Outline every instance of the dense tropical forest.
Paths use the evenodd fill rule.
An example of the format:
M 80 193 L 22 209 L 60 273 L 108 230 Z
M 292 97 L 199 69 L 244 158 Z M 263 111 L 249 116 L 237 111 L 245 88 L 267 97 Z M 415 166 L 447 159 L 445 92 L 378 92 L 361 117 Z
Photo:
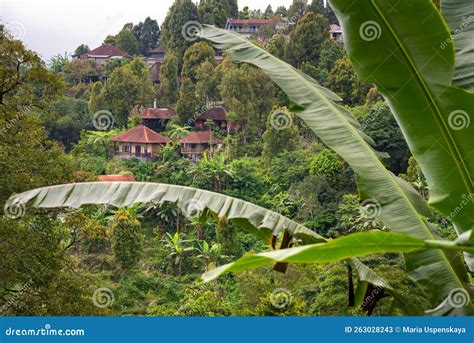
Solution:
M 360 306 L 355 306 L 354 287 L 360 285 L 355 268 L 347 260 L 322 264 L 279 264 L 225 274 L 207 283 L 200 276 L 224 264 L 270 250 L 292 246 L 286 233 L 266 240 L 237 222 L 207 210 L 200 202 L 187 201 L 180 206 L 172 201 L 138 203 L 131 206 L 95 205 L 35 209 L 24 204 L 2 207 L 13 194 L 52 185 L 98 181 L 102 175 L 128 176 L 137 181 L 187 186 L 231 196 L 283 215 L 325 239 L 337 239 L 353 233 L 388 232 L 391 225 L 380 216 L 388 204 L 359 194 L 370 193 L 358 184 L 360 177 L 349 160 L 297 114 L 306 104 L 275 78 L 261 54 L 270 54 L 289 65 L 278 69 L 282 74 L 296 72 L 289 79 L 306 74 L 339 100 L 338 110 L 352 113 L 358 134 L 370 141 L 382 165 L 421 201 L 429 199 L 431 189 L 420 165 L 412 154 L 387 101 L 381 96 L 378 71 L 364 74 L 332 32 L 340 25 L 334 12 L 320 0 L 294 0 L 291 6 L 256 10 L 238 7 L 237 0 L 176 0 L 160 24 L 151 16 L 138 23 L 125 23 L 121 31 L 103 40 L 126 53 L 127 57 L 110 59 L 100 66 L 89 59 L 77 58 L 91 51 L 85 42 L 72 54 L 64 53 L 44 62 L 5 27 L 0 27 L 0 198 L 3 214 L 0 219 L 0 314 L 7 315 L 292 316 L 335 315 L 405 315 L 408 311 L 395 303 L 403 298 L 422 313 L 438 306 L 429 293 L 406 273 L 407 264 L 401 252 L 384 252 L 361 257 L 358 261 L 388 283 L 400 298 L 376 284 L 366 285 Z M 139 113 L 152 108 L 173 108 L 177 113 L 158 131 L 169 142 L 158 149 L 152 158 L 122 158 L 117 152 L 114 138 L 144 124 Z M 281 27 L 265 26 L 249 36 L 252 48 L 239 41 L 225 40 L 205 23 L 223 29 L 230 17 L 239 20 L 273 20 L 287 23 Z M 208 149 L 196 160 L 183 155 L 180 140 L 199 130 L 219 140 L 219 149 Z M 434 207 L 425 222 L 437 239 L 457 240 L 458 236 L 451 217 Z M 235 129 L 224 129 L 209 119 L 199 129 L 195 121 L 204 111 L 221 106 Z M 165 56 L 155 71 L 146 59 L 156 49 Z M 203 37 L 187 35 L 182 26 L 197 22 Z M 335 10 L 343 12 L 343 1 L 334 1 Z M 474 143 L 467 133 L 468 146 Z M 472 193 L 466 193 L 472 206 Z

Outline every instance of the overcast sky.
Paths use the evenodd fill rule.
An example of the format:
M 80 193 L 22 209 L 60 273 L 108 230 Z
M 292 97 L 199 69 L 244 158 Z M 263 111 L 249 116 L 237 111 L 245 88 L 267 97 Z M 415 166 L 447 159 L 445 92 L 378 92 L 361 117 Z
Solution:
M 0 0 L 0 19 L 14 35 L 20 38 L 31 49 L 39 53 L 42 58 L 47 61 L 52 56 L 65 52 L 72 53 L 79 44 L 85 43 L 92 49 L 100 45 L 105 37 L 109 34 L 117 34 L 126 22 L 138 23 L 148 16 L 158 21 L 160 27 L 173 0 Z M 274 10 L 280 5 L 289 6 L 293 0 L 238 0 L 240 9 L 247 5 L 251 9 L 265 9 L 267 5 L 271 4 Z

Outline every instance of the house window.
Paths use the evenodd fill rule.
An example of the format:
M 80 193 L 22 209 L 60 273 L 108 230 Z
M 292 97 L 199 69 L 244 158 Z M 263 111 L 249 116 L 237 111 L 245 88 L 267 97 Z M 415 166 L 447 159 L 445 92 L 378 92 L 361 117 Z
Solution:
M 130 146 L 128 145 L 124 145 L 123 148 L 123 152 L 127 152 L 127 153 L 131 151 Z

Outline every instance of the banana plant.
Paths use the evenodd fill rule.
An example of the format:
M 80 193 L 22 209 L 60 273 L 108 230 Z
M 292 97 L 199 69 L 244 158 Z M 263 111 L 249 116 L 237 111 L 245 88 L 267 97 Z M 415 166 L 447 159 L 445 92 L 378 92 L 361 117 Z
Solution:
M 290 245 L 284 234 L 293 237 L 310 246 L 286 249 L 253 257 L 250 263 L 241 260 L 209 272 L 218 275 L 224 271 L 247 269 L 272 262 L 320 263 L 349 259 L 356 268 L 361 285 L 370 283 L 390 290 L 397 300 L 397 294 L 388 284 L 354 257 L 370 254 L 395 251 L 404 253 L 407 273 L 423 287 L 436 308 L 433 314 L 470 314 L 473 310 L 470 300 L 458 307 L 452 300 L 453 292 L 459 290 L 470 296 L 473 288 L 459 251 L 472 252 L 471 232 L 474 215 L 472 199 L 472 127 L 459 128 L 458 114 L 473 113 L 472 92 L 458 87 L 467 81 L 457 80 L 453 87 L 454 73 L 462 63 L 455 66 L 455 52 L 450 34 L 441 15 L 429 0 L 401 0 L 397 2 L 382 0 L 335 0 L 331 3 L 343 26 L 347 48 L 356 70 L 364 81 L 374 83 L 386 98 L 428 180 L 431 205 L 452 220 L 460 236 L 456 242 L 439 241 L 433 226 L 426 221 L 431 215 L 428 205 L 411 186 L 388 171 L 378 157 L 382 155 L 373 149 L 373 141 L 362 132 L 358 122 L 348 109 L 338 104 L 341 99 L 311 78 L 236 34 L 206 25 L 200 35 L 228 53 L 235 60 L 253 64 L 262 69 L 288 96 L 296 104 L 297 114 L 319 137 L 324 143 L 342 157 L 355 172 L 361 199 L 377 204 L 380 219 L 393 233 L 389 238 L 371 232 L 369 236 L 346 236 L 343 241 L 328 241 L 293 221 L 249 203 L 219 194 L 179 186 L 137 183 L 94 183 L 63 185 L 32 190 L 12 197 L 9 205 L 29 202 L 38 207 L 56 207 L 106 203 L 118 206 L 128 206 L 137 202 L 165 201 L 176 202 L 185 214 L 195 196 L 201 202 L 191 204 L 201 206 L 202 215 L 212 215 L 229 220 L 273 244 L 276 236 L 283 234 L 282 249 Z M 453 6 L 469 6 L 467 1 L 455 0 L 448 2 Z M 458 12 L 451 9 L 444 12 L 446 17 L 454 18 Z M 420 31 L 419 16 L 426 20 Z M 469 53 L 460 42 L 458 50 Z M 445 50 L 436 46 L 446 42 Z
M 338 96 L 320 86 L 317 82 L 286 63 L 271 55 L 259 47 L 252 44 L 237 34 L 205 25 L 200 35 L 214 43 L 216 47 L 226 50 L 230 57 L 235 60 L 253 64 L 260 68 L 276 83 L 281 87 L 289 97 L 301 109 L 297 113 L 318 136 L 323 142 L 337 153 L 349 164 L 356 174 L 359 191 L 362 199 L 376 203 L 380 208 L 379 218 L 393 231 L 426 240 L 436 240 L 434 227 L 426 221 L 431 215 L 428 205 L 411 186 L 388 171 L 379 159 L 380 154 L 373 149 L 371 139 L 361 132 L 359 123 L 347 109 L 337 104 Z M 471 287 L 467 272 L 460 257 L 440 250 L 424 250 L 405 253 L 407 273 L 424 288 L 434 305 L 444 302 L 454 289 L 462 288 L 471 293 Z M 464 208 L 462 216 L 467 217 L 473 213 L 469 208 Z M 453 171 L 438 166 L 446 175 Z M 409 1 L 399 1 L 406 5 Z M 458 313 L 464 311 L 453 310 Z
M 165 238 L 166 239 L 162 240 L 165 248 L 169 249 L 170 253 L 169 255 L 173 260 L 174 265 L 177 275 L 181 274 L 181 265 L 186 253 L 195 250 L 195 248 L 191 246 L 192 241 L 184 239 L 186 235 L 178 232 L 174 232 L 176 233 L 173 235 L 167 232 Z

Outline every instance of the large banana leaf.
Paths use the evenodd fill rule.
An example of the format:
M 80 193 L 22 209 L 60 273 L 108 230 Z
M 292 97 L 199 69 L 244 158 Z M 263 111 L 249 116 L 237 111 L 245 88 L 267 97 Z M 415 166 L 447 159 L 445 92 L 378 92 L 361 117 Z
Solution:
M 203 281 L 210 281 L 227 272 L 236 272 L 261 267 L 275 263 L 327 263 L 352 258 L 352 263 L 358 270 L 360 287 L 364 289 L 364 276 L 369 275 L 372 283 L 389 291 L 402 307 L 409 306 L 405 299 L 376 275 L 372 275 L 373 272 L 354 258 L 378 253 L 393 252 L 408 252 L 426 249 L 439 249 L 474 252 L 474 245 L 471 237 L 472 231 L 466 232 L 469 239 L 455 242 L 441 241 L 427 241 L 401 234 L 390 232 L 375 231 L 366 233 L 356 233 L 323 243 L 262 253 L 251 256 L 246 256 L 234 262 L 216 268 L 202 275 Z M 429 313 L 437 315 L 452 314 L 474 314 L 471 300 L 474 295 L 474 288 L 470 286 L 466 290 L 467 297 L 463 303 L 456 306 L 451 305 L 454 301 L 452 294 L 435 309 Z M 456 288 L 455 292 L 463 292 L 464 288 Z
M 233 222 L 238 226 L 252 233 L 266 242 L 270 242 L 271 238 L 285 231 L 304 243 L 326 242 L 325 238 L 289 219 L 274 212 L 239 199 L 221 194 L 193 188 L 166 184 L 131 182 L 99 182 L 97 183 L 84 183 L 61 185 L 40 188 L 14 195 L 8 200 L 6 206 L 23 206 L 30 205 L 41 208 L 69 207 L 76 208 L 89 204 L 108 204 L 116 207 L 129 206 L 139 203 L 155 203 L 160 204 L 166 202 L 176 203 L 184 212 L 195 211 L 202 211 L 204 216 L 208 210 L 219 218 Z M 358 277 L 361 283 L 368 283 L 388 290 L 400 304 L 406 303 L 405 299 L 400 295 L 382 278 L 358 260 L 354 258 L 350 261 L 358 273 Z M 409 315 L 417 315 L 417 309 L 411 307 L 407 308 L 403 306 Z
M 380 219 L 392 230 L 425 240 L 435 239 L 430 226 L 422 216 L 430 214 L 426 204 L 407 183 L 397 178 L 386 169 L 371 146 L 370 141 L 359 129 L 359 124 L 349 111 L 334 102 L 338 97 L 322 87 L 315 81 L 294 68 L 247 41 L 240 35 L 213 27 L 205 26 L 201 33 L 202 37 L 211 41 L 219 48 L 226 50 L 230 57 L 236 60 L 253 64 L 262 69 L 274 82 L 278 84 L 294 103 L 303 108 L 302 112 L 297 113 L 320 138 L 327 145 L 347 161 L 357 175 L 359 188 L 363 197 L 376 201 L 381 206 Z M 439 250 L 424 250 L 406 255 L 408 272 L 423 286 L 432 297 L 432 301 L 437 304 L 447 297 L 452 289 L 466 286 L 468 279 L 466 271 L 460 259 L 449 257 Z
M 456 52 L 455 74 L 454 76 L 453 85 L 462 88 L 473 91 L 474 89 L 474 1 L 470 0 L 441 0 L 441 11 L 450 29 Z M 443 48 L 446 43 L 444 42 L 439 45 Z
M 362 80 L 376 85 L 378 89 L 385 97 L 395 115 L 413 154 L 422 168 L 429 184 L 431 205 L 453 221 L 459 233 L 470 230 L 474 225 L 474 199 L 473 195 L 474 165 L 474 125 L 469 123 L 474 117 L 474 93 L 451 86 L 455 67 L 455 54 L 449 31 L 441 15 L 430 0 L 402 0 L 398 1 L 384 0 L 359 0 L 356 6 L 353 0 L 331 0 L 331 4 L 342 25 L 347 49 L 355 69 Z
M 30 204 L 35 207 L 44 208 L 67 207 L 77 208 L 89 204 L 107 204 L 117 207 L 129 206 L 139 203 L 154 203 L 161 204 L 165 202 L 173 202 L 186 213 L 196 215 L 207 210 L 220 218 L 233 222 L 238 226 L 252 233 L 266 242 L 270 242 L 272 235 L 277 236 L 286 230 L 290 235 L 299 239 L 306 243 L 313 243 L 326 241 L 323 237 L 301 225 L 279 214 L 264 208 L 242 200 L 221 194 L 189 187 L 155 183 L 133 182 L 87 182 L 52 186 L 35 189 L 12 196 L 7 202 L 7 206 L 15 206 L 15 204 Z
M 307 264 L 316 263 L 327 263 L 374 254 L 390 252 L 396 253 L 411 252 L 426 249 L 438 249 L 474 252 L 474 246 L 472 242 L 468 245 L 460 244 L 456 242 L 442 241 L 432 241 L 424 240 L 393 232 L 373 231 L 352 234 L 328 241 L 324 243 L 313 244 L 304 246 L 261 253 L 251 256 L 246 256 L 234 262 L 219 267 L 205 273 L 202 278 L 206 281 L 210 281 L 227 272 L 236 272 L 252 268 L 257 268 L 278 262 L 297 263 L 303 263 Z M 472 232 L 468 232 L 470 236 Z

